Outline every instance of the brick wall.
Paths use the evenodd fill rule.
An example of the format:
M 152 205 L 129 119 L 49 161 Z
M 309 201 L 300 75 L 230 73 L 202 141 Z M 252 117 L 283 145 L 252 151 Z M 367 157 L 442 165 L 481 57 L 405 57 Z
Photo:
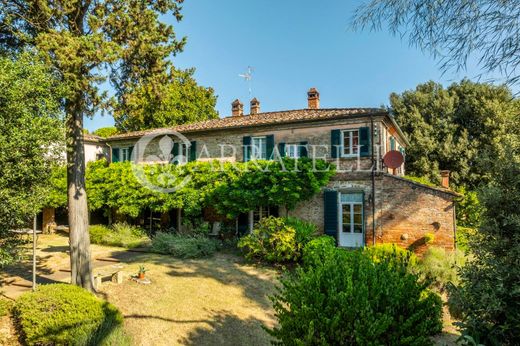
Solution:
M 404 248 L 410 248 L 420 254 L 425 250 L 424 237 L 426 233 L 434 234 L 434 245 L 450 250 L 454 248 L 453 200 L 454 196 L 445 192 L 429 188 L 397 177 L 379 173 L 376 177 L 375 222 L 376 243 L 395 243 Z M 345 174 L 336 175 L 326 188 L 342 192 L 364 192 L 365 230 L 365 243 L 370 246 L 373 242 L 372 213 L 371 200 L 372 191 L 370 174 Z M 285 211 L 283 215 L 295 216 L 316 224 L 321 231 L 323 231 L 324 217 L 323 193 L 319 193 L 310 200 L 302 202 L 293 210 Z

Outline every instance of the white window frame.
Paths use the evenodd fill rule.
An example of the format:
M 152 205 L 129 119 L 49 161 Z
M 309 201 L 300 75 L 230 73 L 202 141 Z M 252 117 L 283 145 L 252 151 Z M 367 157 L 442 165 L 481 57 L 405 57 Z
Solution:
M 131 159 L 130 151 L 130 147 L 121 147 L 123 148 L 119 148 L 120 152 L 120 162 L 124 162 L 132 160 Z
M 342 130 L 341 135 L 341 157 L 357 157 L 359 154 L 360 145 L 359 144 L 359 129 L 348 129 L 346 130 Z M 357 134 L 358 142 L 357 146 L 353 146 L 353 136 L 349 134 L 349 139 L 348 143 L 345 143 L 345 133 L 355 133 Z M 345 148 L 348 148 L 348 153 L 345 153 Z
M 266 160 L 267 158 L 267 140 L 266 136 L 254 136 L 256 137 L 251 137 L 251 160 Z M 256 145 L 254 141 L 259 141 L 261 145 Z
M 300 144 L 298 143 L 287 143 L 285 146 L 285 156 L 291 158 L 296 159 L 300 158 Z
M 340 232 L 351 233 L 351 234 L 355 233 L 359 233 L 363 234 L 364 232 L 364 207 L 363 202 L 352 202 L 354 201 L 343 202 L 341 199 L 341 193 L 340 195 L 340 205 L 341 211 L 340 228 Z M 343 206 L 349 206 L 350 226 L 350 232 L 344 232 L 343 215 L 344 211 L 343 210 Z M 361 206 L 361 224 L 357 224 L 361 226 L 361 232 L 354 232 L 355 226 L 356 225 L 354 216 L 355 214 L 354 210 L 355 206 Z

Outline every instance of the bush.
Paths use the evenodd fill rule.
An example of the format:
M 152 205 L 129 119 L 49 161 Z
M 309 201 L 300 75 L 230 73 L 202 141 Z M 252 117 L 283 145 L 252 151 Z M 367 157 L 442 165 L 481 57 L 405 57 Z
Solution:
M 151 248 L 154 252 L 171 255 L 178 258 L 198 258 L 208 256 L 213 254 L 218 250 L 219 246 L 217 241 L 209 238 L 197 236 L 190 236 L 168 233 L 158 232 L 152 240 Z
M 435 235 L 432 233 L 426 233 L 424 236 L 424 241 L 426 245 L 432 244 L 433 243 L 435 239 Z
M 89 230 L 91 241 L 94 244 L 129 248 L 133 248 L 148 245 L 150 241 L 145 232 L 141 228 L 130 225 L 126 223 L 116 223 L 110 228 L 103 225 L 94 225 L 90 226 Z
M 312 240 L 305 245 L 303 252 L 303 264 L 306 266 L 315 266 L 322 264 L 326 257 L 331 255 L 336 249 L 335 240 L 332 236 L 324 235 Z
M 10 300 L 4 299 L 0 297 L 0 317 L 8 315 L 12 306 L 12 302 Z
M 374 263 L 363 251 L 348 251 L 341 249 L 336 249 L 326 255 L 322 263 L 298 268 L 293 276 L 283 280 L 279 293 L 272 298 L 278 323 L 269 333 L 284 345 L 345 345 L 349 344 L 398 345 L 412 344 L 417 345 L 432 344 L 428 337 L 441 331 L 442 327 L 442 303 L 439 296 L 427 290 L 424 284 L 419 282 L 417 276 L 410 273 L 404 265 L 395 265 L 399 260 L 391 257 Z M 327 239 L 314 242 L 326 244 Z M 321 247 L 328 250 L 328 245 Z
M 293 218 L 284 218 L 268 217 L 260 220 L 251 234 L 247 235 L 240 239 L 238 246 L 246 251 L 246 257 L 250 259 L 256 259 L 274 263 L 295 262 L 300 260 L 304 246 L 307 242 L 311 240 L 316 231 L 316 226 L 307 222 Z
M 477 229 L 465 227 L 457 226 L 457 232 L 456 236 L 457 248 L 461 250 L 462 251 L 466 252 L 470 249 L 469 248 L 468 244 L 470 239 L 474 237 L 477 231 Z
M 431 282 L 437 288 L 444 290 L 448 283 L 458 284 L 459 280 L 458 271 L 458 267 L 464 265 L 465 261 L 464 254 L 460 251 L 455 252 L 447 251 L 443 248 L 437 247 L 430 247 L 425 253 L 423 257 L 419 262 L 417 268 L 418 272 Z
M 23 294 L 16 302 L 14 309 L 15 317 L 19 323 L 24 341 L 29 345 L 47 345 L 51 344 L 64 345 L 97 345 L 102 344 L 114 333 L 121 333 L 123 317 L 116 307 L 98 298 L 80 287 L 65 284 L 40 285 L 36 291 Z
M 369 257 L 376 263 L 387 260 L 394 262 L 397 265 L 405 264 L 404 265 L 409 268 L 413 268 L 417 263 L 417 258 L 414 253 L 411 252 L 394 244 L 384 243 L 386 244 L 378 244 L 374 246 L 366 247 L 365 250 Z

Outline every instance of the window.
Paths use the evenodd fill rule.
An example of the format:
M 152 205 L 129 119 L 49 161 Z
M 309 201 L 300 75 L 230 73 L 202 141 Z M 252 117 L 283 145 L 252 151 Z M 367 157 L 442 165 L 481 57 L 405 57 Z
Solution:
M 285 156 L 287 157 L 296 159 L 300 157 L 299 148 L 300 150 L 300 146 L 299 144 L 289 143 L 291 144 L 286 144 L 285 149 Z
M 252 137 L 251 155 L 251 159 L 253 160 L 258 159 L 267 159 L 266 137 Z
M 351 193 L 349 194 L 341 194 L 341 202 L 342 218 L 341 222 L 342 226 L 341 231 L 347 233 L 363 233 L 363 194 L 359 193 Z
M 347 157 L 356 156 L 359 151 L 359 130 L 346 130 L 342 132 L 341 140 L 342 156 Z
M 253 211 L 253 225 L 257 224 L 261 219 L 266 217 L 273 216 L 277 217 L 278 215 L 278 211 L 277 207 L 270 207 L 272 206 L 264 207 L 261 206 L 259 207 Z
M 127 148 L 120 148 L 120 160 L 121 162 L 130 161 L 131 159 L 131 151 L 129 147 L 125 147 Z
M 187 145 L 183 143 L 175 143 L 173 149 L 171 162 L 175 164 L 183 164 L 188 162 L 189 154 L 189 149 Z

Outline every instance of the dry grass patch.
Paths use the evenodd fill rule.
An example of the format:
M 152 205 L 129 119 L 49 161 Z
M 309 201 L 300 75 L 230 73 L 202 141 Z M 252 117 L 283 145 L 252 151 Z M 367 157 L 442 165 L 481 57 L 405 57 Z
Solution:
M 239 257 L 225 254 L 218 254 L 211 258 L 192 260 L 176 260 L 167 256 L 153 255 L 147 256 L 145 261 L 129 264 L 124 270 L 129 273 L 135 273 L 141 263 L 148 268 L 147 277 L 152 280 L 152 285 L 142 285 L 129 280 L 120 285 L 110 283 L 104 284 L 101 293 L 105 298 L 118 307 L 125 317 L 125 328 L 137 345 L 170 345 L 174 344 L 197 345 L 267 345 L 271 342 L 268 334 L 262 329 L 262 325 L 272 327 L 275 321 L 269 295 L 273 293 L 279 273 L 272 269 L 247 265 Z

